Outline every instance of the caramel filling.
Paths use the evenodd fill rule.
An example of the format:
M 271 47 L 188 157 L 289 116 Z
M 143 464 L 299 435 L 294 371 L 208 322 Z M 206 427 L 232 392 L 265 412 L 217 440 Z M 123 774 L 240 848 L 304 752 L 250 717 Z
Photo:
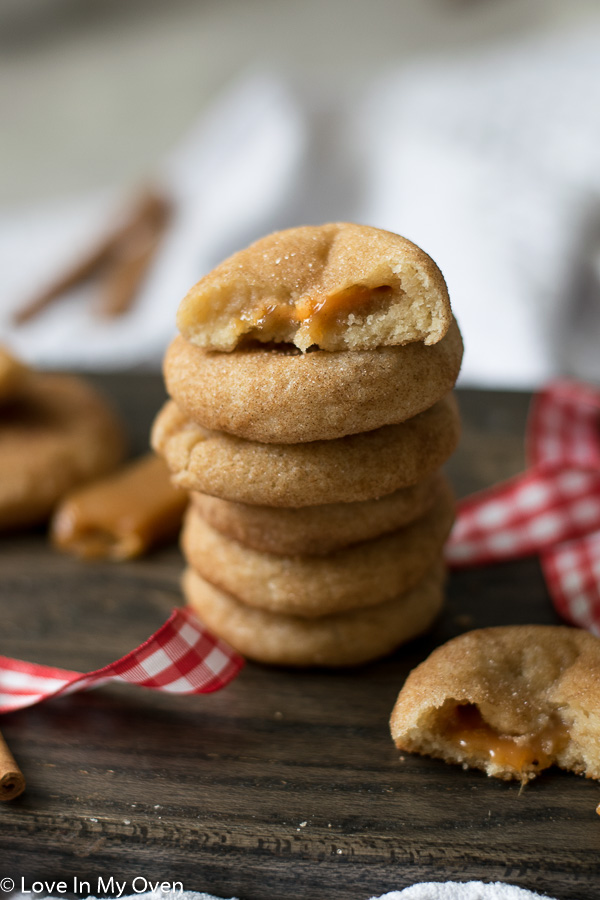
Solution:
M 474 704 L 454 706 L 443 726 L 443 736 L 462 749 L 468 757 L 484 757 L 485 761 L 493 762 L 503 768 L 510 768 L 521 774 L 528 772 L 538 772 L 552 765 L 556 758 L 556 754 L 564 748 L 568 740 L 568 733 L 564 724 L 557 720 L 550 723 L 540 733 L 520 735 L 500 735 L 484 721 L 479 710 Z
M 239 319 L 252 325 L 252 335 L 256 337 L 261 332 L 266 332 L 281 340 L 289 339 L 290 330 L 300 326 L 307 326 L 316 343 L 323 339 L 328 333 L 343 323 L 352 314 L 363 318 L 381 309 L 393 288 L 389 284 L 372 287 L 356 284 L 335 293 L 303 298 L 294 304 L 276 303 L 267 304 L 254 311 L 243 313 Z
M 187 493 L 172 486 L 165 463 L 159 457 L 148 455 L 124 468 L 114 475 L 71 494 L 60 506 L 54 517 L 51 528 L 52 541 L 60 548 L 83 558 L 100 558 L 123 559 L 137 556 L 156 543 L 177 535 L 187 503 Z

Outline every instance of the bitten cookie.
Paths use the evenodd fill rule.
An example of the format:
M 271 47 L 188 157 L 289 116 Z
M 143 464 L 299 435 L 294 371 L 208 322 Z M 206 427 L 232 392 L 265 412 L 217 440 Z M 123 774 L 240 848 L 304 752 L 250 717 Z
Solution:
M 433 346 L 426 346 L 421 342 L 399 347 L 385 347 L 375 350 L 338 352 L 316 351 L 304 354 L 289 345 L 259 345 L 238 348 L 234 353 L 208 352 L 177 336 L 168 349 L 164 363 L 165 382 L 170 395 L 192 420 L 203 427 L 229 433 L 250 440 L 272 443 L 291 443 L 333 439 L 401 422 L 429 408 L 453 388 L 460 369 L 463 350 L 461 335 L 453 320 L 445 337 Z
M 195 492 L 191 494 L 192 503 L 204 519 L 215 529 L 226 536 L 257 551 L 282 555 L 307 555 L 324 556 L 348 546 L 372 539 L 407 525 L 426 513 L 438 498 L 443 487 L 442 475 L 435 475 L 421 482 L 378 499 L 346 504 L 342 503 L 294 508 L 256 506 L 224 500 Z
M 363 350 L 418 341 L 431 345 L 442 339 L 453 318 L 443 275 L 430 257 L 407 239 L 379 229 L 348 223 L 332 223 L 319 226 L 305 226 L 270 234 L 224 261 L 192 288 L 180 305 L 176 322 L 181 333 L 195 345 L 230 352 L 244 339 L 292 343 L 303 351 L 315 345 L 324 350 Z
M 442 546 L 449 533 L 454 517 L 454 500 L 450 489 L 446 486 L 437 502 L 425 516 L 400 530 L 337 552 L 325 557 L 279 556 L 257 552 L 225 537 L 210 527 L 192 507 L 187 515 L 182 533 L 182 548 L 188 563 L 205 579 L 248 605 L 271 611 L 305 617 L 317 617 L 356 608 L 377 605 L 400 595 L 415 585 L 440 555 Z
M 152 446 L 166 461 L 177 486 L 230 500 L 256 505 L 300 507 L 342 502 L 363 501 L 383 496 L 423 480 L 441 466 L 454 450 L 458 441 L 460 425 L 455 399 L 450 394 L 428 410 L 403 423 L 335 440 L 296 444 L 263 444 L 204 429 L 194 423 L 172 402 L 166 403 L 155 421 L 152 434 Z
M 290 615 L 276 614 L 249 607 L 208 583 L 189 567 L 183 575 L 183 589 L 188 603 L 206 625 L 243 655 L 262 663 L 286 666 L 319 666 L 334 667 L 361 664 L 388 654 L 397 647 L 425 632 L 437 617 L 443 603 L 443 568 L 438 564 L 410 591 L 383 604 L 336 615 L 331 615 L 311 620 Z
M 56 503 L 72 488 L 108 472 L 117 466 L 124 456 L 125 444 L 121 425 L 107 404 L 92 387 L 76 377 L 31 373 L 15 399 L 4 402 L 0 427 L 0 528 L 4 529 L 37 523 L 48 517 Z
M 477 630 L 462 635 L 435 650 L 428 659 L 411 672 L 399 695 L 391 716 L 391 733 L 398 749 L 426 754 L 467 766 L 480 768 L 495 777 L 527 781 L 552 764 L 596 779 L 600 778 L 600 639 L 580 630 L 558 626 L 511 626 Z

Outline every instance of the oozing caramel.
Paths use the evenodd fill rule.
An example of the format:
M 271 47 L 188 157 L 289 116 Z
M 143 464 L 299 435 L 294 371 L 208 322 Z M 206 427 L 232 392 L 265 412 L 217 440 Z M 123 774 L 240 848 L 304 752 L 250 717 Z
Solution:
M 519 774 L 524 775 L 528 772 L 538 772 L 552 765 L 556 758 L 556 754 L 567 744 L 568 733 L 563 723 L 558 720 L 552 722 L 538 734 L 512 735 L 501 735 L 484 721 L 479 710 L 474 704 L 457 705 L 448 715 L 443 724 L 443 735 L 462 750 L 469 757 L 486 757 L 491 762 L 497 763 L 500 767 L 513 769 Z
M 51 529 L 52 540 L 60 548 L 83 558 L 100 558 L 125 559 L 139 555 L 152 545 L 177 534 L 187 502 L 187 494 L 171 484 L 167 468 L 162 459 L 153 455 L 148 455 L 124 468 L 114 475 L 81 489 L 67 497 L 55 514 Z
M 347 319 L 349 315 L 353 314 L 359 317 L 365 317 L 378 309 L 385 300 L 386 296 L 393 289 L 388 285 L 381 285 L 372 288 L 361 284 L 356 284 L 338 292 L 304 300 L 297 307 L 297 313 L 301 322 L 308 325 L 313 333 L 317 343 L 327 331 Z
M 363 318 L 381 308 L 392 288 L 389 284 L 372 287 L 360 284 L 356 284 L 338 292 L 302 298 L 294 304 L 286 304 L 268 303 L 256 310 L 241 315 L 240 320 L 252 325 L 251 337 L 259 337 L 262 331 L 281 340 L 287 340 L 291 330 L 299 326 L 307 326 L 317 345 L 330 330 L 346 321 L 351 314 Z

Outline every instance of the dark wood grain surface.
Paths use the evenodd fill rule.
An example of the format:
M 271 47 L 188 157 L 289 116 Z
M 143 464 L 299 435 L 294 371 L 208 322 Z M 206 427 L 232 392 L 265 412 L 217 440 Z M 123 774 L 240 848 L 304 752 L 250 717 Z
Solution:
M 440 642 L 470 627 L 508 623 L 556 623 L 536 560 L 527 560 L 453 575 L 450 580 L 447 607 L 433 634 L 373 665 L 342 672 L 277 670 L 249 664 L 229 688 L 214 695 L 186 698 L 115 686 L 54 701 L 2 718 L 1 726 L 28 779 L 28 789 L 21 799 L 0 808 L 0 876 L 16 879 L 87 879 L 95 892 L 98 877 L 114 876 L 131 888 L 134 877 L 182 882 L 184 887 L 252 900 L 335 898 L 359 900 L 422 880 L 504 880 L 566 900 L 596 900 L 600 895 L 600 820 L 595 811 L 600 795 L 598 784 L 553 769 L 525 789 L 431 760 L 399 755 L 390 741 L 387 719 L 407 672 Z M 178 585 L 182 559 L 174 546 L 130 564 L 83 564 L 53 552 L 41 531 L 0 541 L 1 653 L 84 671 L 112 661 L 148 636 L 181 601 Z M 459 395 L 464 421 L 463 441 L 448 470 L 460 495 L 520 471 L 528 397 L 521 394 L 462 391 Z M 159 377 L 137 374 L 97 378 L 127 416 L 135 452 L 145 449 L 149 424 L 163 396 Z

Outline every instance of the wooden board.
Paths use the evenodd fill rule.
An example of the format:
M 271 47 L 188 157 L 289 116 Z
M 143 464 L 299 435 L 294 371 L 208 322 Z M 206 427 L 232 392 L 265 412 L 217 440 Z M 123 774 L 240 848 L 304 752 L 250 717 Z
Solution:
M 598 784 L 555 770 L 544 775 L 525 790 L 432 760 L 399 755 L 390 741 L 387 720 L 405 674 L 437 644 L 469 627 L 507 623 L 555 622 L 537 562 L 530 560 L 456 574 L 450 580 L 447 608 L 433 634 L 377 664 L 344 672 L 275 670 L 249 664 L 229 689 L 206 697 L 184 698 L 116 686 L 55 701 L 4 717 L 0 724 L 29 781 L 24 797 L 0 808 L 0 876 L 22 879 L 85 879 L 95 894 L 99 876 L 125 880 L 130 892 L 134 877 L 182 882 L 184 887 L 252 900 L 334 898 L 360 900 L 422 880 L 469 879 L 504 880 L 566 900 L 597 900 L 600 874 L 600 820 L 594 811 L 600 797 Z M 180 602 L 178 579 L 182 564 L 177 548 L 167 548 L 143 560 L 124 565 L 83 564 L 51 551 L 42 532 L 3 540 L 0 544 L 1 653 L 84 671 L 112 661 L 148 636 Z M 518 471 L 523 464 L 522 448 L 527 396 L 466 391 L 460 393 L 465 437 L 449 471 L 461 495 Z M 98 379 L 127 415 L 136 452 L 145 448 L 150 421 L 163 396 L 158 376 L 125 375 Z

